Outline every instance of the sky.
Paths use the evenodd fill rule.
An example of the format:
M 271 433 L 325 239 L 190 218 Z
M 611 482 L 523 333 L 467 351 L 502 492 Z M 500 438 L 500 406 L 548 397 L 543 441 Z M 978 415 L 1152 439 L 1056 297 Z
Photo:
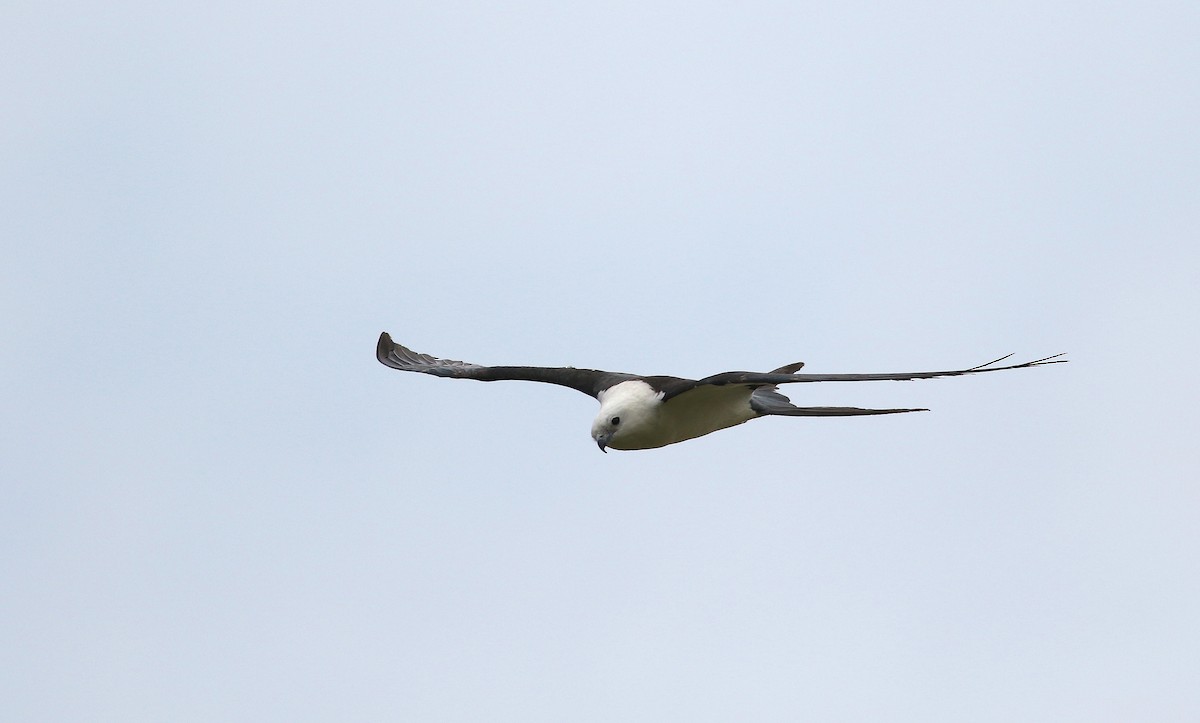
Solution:
M 9 2 L 0 13 L 0 240 L 0 586 L 0 696 L 10 720 L 165 721 L 1193 721 L 1200 718 L 1200 452 L 1197 447 L 1200 284 L 1200 6 L 1192 3 L 642 3 L 66 3 Z M 691 377 L 805 361 L 809 372 L 891 372 L 968 367 L 1013 351 L 1020 361 L 1067 351 L 1071 363 L 989 375 L 913 382 L 805 385 L 790 394 L 798 404 L 931 408 L 929 413 L 862 418 L 761 420 L 660 450 L 600 454 L 589 435 L 595 400 L 553 385 L 448 380 L 388 370 L 372 357 L 382 330 L 419 352 L 487 364 L 565 365 Z

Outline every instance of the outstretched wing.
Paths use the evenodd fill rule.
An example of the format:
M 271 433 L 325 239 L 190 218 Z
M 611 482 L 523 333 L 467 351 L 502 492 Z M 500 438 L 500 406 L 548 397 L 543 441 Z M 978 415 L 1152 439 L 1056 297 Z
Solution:
M 1067 362 L 1067 359 L 1059 359 L 1066 353 L 1060 353 L 1052 356 L 1018 364 L 994 366 L 1010 358 L 1012 354 L 1006 355 L 990 362 L 967 369 L 927 372 L 886 373 L 879 374 L 792 374 L 791 382 L 857 381 L 900 380 L 911 380 L 963 375 L 1033 367 Z
M 912 380 L 972 374 L 1035 367 L 1068 361 L 1060 358 L 1065 352 L 1048 357 L 1019 364 L 1000 366 L 995 365 L 1010 358 L 1011 354 L 981 365 L 967 369 L 924 372 L 846 374 L 792 374 L 744 372 L 725 372 L 696 381 L 692 387 L 673 389 L 666 394 L 668 398 L 700 385 L 744 385 L 752 387 L 772 386 L 780 384 L 811 382 L 846 381 Z
M 567 367 L 487 366 L 467 362 L 443 359 L 415 352 L 394 342 L 387 332 L 383 332 L 378 340 L 376 354 L 378 360 L 384 365 L 397 370 L 417 372 L 443 377 L 470 379 L 482 381 L 513 380 L 541 382 L 565 386 L 595 397 L 603 390 L 621 381 L 637 378 L 633 375 L 596 370 Z

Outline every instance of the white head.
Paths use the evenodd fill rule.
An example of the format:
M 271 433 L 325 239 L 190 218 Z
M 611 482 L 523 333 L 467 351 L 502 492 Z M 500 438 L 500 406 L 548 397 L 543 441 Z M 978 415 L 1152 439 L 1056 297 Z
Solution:
M 600 393 L 601 408 L 592 425 L 591 434 L 602 452 L 611 446 L 615 449 L 638 449 L 659 446 L 664 442 L 655 443 L 660 431 L 656 425 L 658 410 L 661 404 L 661 393 L 657 392 L 647 383 L 639 380 L 634 380 L 620 383 Z

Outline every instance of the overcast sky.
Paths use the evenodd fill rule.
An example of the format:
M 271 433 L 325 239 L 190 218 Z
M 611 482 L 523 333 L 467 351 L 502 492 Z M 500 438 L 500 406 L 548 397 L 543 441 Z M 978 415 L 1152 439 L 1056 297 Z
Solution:
M 7 719 L 34 721 L 1192 721 L 1200 719 L 1200 397 L 1194 371 L 1200 355 L 1200 7 L 1195 2 L 1067 3 L 879 3 L 8 3 L 0 13 L 0 240 L 0 697 Z M 803 385 L 798 403 L 931 408 L 929 413 L 874 418 L 761 420 L 662 450 L 601 454 L 588 435 L 595 401 L 548 385 L 445 380 L 387 370 L 372 357 L 380 330 L 418 351 L 481 363 L 567 365 L 690 377 L 804 361 L 811 372 L 907 371 L 971 366 L 1012 351 L 1024 360 L 1069 351 L 1071 364 L 992 375 L 901 383 Z

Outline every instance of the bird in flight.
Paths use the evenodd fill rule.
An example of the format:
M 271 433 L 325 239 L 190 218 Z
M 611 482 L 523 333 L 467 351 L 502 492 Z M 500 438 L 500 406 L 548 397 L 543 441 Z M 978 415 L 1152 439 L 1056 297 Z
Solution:
M 439 358 L 415 352 L 394 342 L 388 332 L 382 333 L 377 343 L 377 360 L 390 368 L 439 376 L 483 381 L 516 380 L 548 383 L 573 388 L 599 400 L 600 410 L 592 424 L 591 435 L 601 451 L 652 449 L 692 439 L 760 417 L 773 416 L 807 416 L 824 417 L 890 414 L 923 411 L 928 409 L 868 409 L 853 407 L 798 407 L 777 390 L 780 384 L 837 381 L 911 380 L 1009 370 L 1066 362 L 1060 354 L 1019 364 L 996 366 L 1013 355 L 967 369 L 929 372 L 848 374 L 799 374 L 803 362 L 786 365 L 766 373 L 738 371 L 724 372 L 698 380 L 666 376 L 651 376 L 569 367 L 489 366 Z

